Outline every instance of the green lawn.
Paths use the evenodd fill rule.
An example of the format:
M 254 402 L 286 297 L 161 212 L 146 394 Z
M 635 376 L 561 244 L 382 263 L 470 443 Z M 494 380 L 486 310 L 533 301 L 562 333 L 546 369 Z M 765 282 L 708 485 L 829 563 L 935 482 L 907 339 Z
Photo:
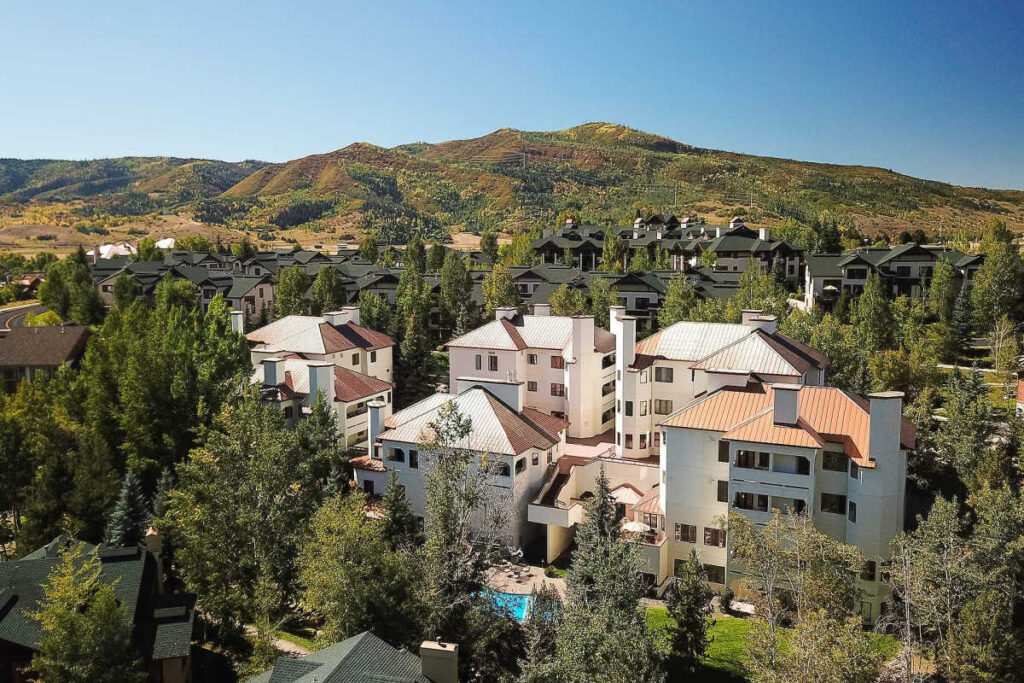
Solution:
M 703 660 L 704 669 L 692 676 L 676 670 L 670 658 L 669 663 L 668 681 L 712 681 L 739 682 L 747 680 L 747 673 L 743 664 L 746 636 L 750 623 L 749 619 L 724 617 L 716 619 L 710 631 L 712 641 Z M 900 651 L 900 643 L 891 636 L 871 633 L 871 638 L 876 649 L 882 652 L 886 660 L 892 659 Z M 670 620 L 665 607 L 647 609 L 647 622 L 650 629 L 657 633 L 664 633 L 669 624 Z
M 292 643 L 312 652 L 317 649 L 313 642 L 314 633 L 312 629 L 306 628 L 298 628 L 291 631 L 287 631 L 283 629 L 278 629 L 277 634 L 278 638 Z M 298 631 L 297 633 L 292 631 Z

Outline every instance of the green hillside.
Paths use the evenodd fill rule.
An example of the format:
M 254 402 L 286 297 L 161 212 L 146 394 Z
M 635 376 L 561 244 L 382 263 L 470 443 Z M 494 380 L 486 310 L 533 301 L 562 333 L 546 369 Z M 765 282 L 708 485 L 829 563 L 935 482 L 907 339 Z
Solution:
M 626 222 L 638 210 L 702 215 L 712 221 L 743 213 L 752 224 L 811 223 L 823 210 L 830 210 L 867 235 L 921 229 L 931 234 L 976 231 L 988 216 L 1000 216 L 1015 230 L 1024 231 L 1024 192 L 968 188 L 911 177 L 880 168 L 812 163 L 697 148 L 677 141 L 614 124 L 591 123 L 557 132 L 528 132 L 505 128 L 478 138 L 433 144 L 415 143 L 387 149 L 364 143 L 279 164 L 164 158 L 124 158 L 80 162 L 0 160 L 0 203 L 46 205 L 75 201 L 91 204 L 93 214 L 123 210 L 183 212 L 205 223 L 256 232 L 266 240 L 294 230 L 340 237 L 378 229 L 384 238 L 403 241 L 415 228 L 434 235 L 493 227 L 509 232 L 551 224 L 565 210 L 597 223 Z

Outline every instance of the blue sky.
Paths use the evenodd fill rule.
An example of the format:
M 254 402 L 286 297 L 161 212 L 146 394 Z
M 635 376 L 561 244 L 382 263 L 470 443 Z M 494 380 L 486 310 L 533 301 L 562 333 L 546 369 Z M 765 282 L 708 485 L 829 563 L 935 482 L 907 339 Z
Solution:
M 382 145 L 474 137 L 504 126 L 549 131 L 597 120 L 612 121 L 706 147 L 806 160 L 876 165 L 922 177 L 990 187 L 1024 188 L 1024 2 L 1012 2 L 587 2 L 300 2 L 207 0 L 203 2 L 31 2 L 0 0 L 0 157 L 89 158 L 135 154 L 280 161 L 339 148 L 360 139 Z

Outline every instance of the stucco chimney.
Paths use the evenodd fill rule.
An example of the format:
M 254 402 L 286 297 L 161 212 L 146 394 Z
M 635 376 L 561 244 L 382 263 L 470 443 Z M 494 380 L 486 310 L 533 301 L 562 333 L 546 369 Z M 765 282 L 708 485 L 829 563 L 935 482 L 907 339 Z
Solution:
M 309 374 L 309 403 L 311 408 L 317 397 L 318 393 L 323 393 L 327 405 L 331 406 L 335 398 L 334 375 L 334 371 L 335 365 L 330 362 L 307 363 L 307 367 Z
M 575 359 L 580 359 L 585 353 L 593 353 L 595 347 L 594 320 L 594 316 L 590 315 L 578 315 L 572 317 L 572 333 L 573 355 Z
M 770 230 L 766 227 L 762 227 L 764 228 L 759 228 L 758 233 L 759 239 L 763 241 L 769 241 L 770 237 Z
M 277 386 L 284 382 L 284 360 L 279 357 L 271 357 L 262 359 L 261 364 L 263 368 L 264 376 L 263 384 L 269 386 Z
M 458 683 L 458 645 L 453 643 L 444 643 L 439 639 L 435 641 L 424 641 L 420 647 L 421 670 L 422 675 L 427 678 L 433 683 Z
M 241 334 L 244 334 L 244 312 L 232 310 L 230 313 L 231 331 Z
M 380 460 L 380 454 L 376 446 L 376 442 L 382 431 L 383 425 L 382 411 L 385 406 L 384 402 L 378 399 L 368 402 L 368 409 L 369 414 L 368 423 L 368 440 L 371 456 Z
M 757 318 L 762 316 L 764 310 L 758 309 L 743 309 L 741 313 L 741 321 L 743 325 L 754 326 L 753 321 Z
M 796 384 L 773 384 L 773 424 L 791 426 L 796 424 L 798 416 L 798 399 L 801 386 Z
M 715 226 L 715 238 L 720 238 L 722 235 L 722 226 Z
M 502 318 L 511 319 L 516 315 L 517 311 L 517 307 L 496 307 L 495 310 L 495 320 L 501 320 Z
M 872 461 L 890 455 L 894 455 L 900 450 L 900 437 L 902 410 L 903 392 L 892 391 L 869 394 L 869 435 L 868 456 Z
M 326 321 L 333 326 L 340 326 L 350 322 L 357 325 L 360 323 L 359 307 L 355 306 L 348 306 L 333 312 L 324 313 L 324 317 Z
M 93 264 L 96 264 L 100 258 L 100 247 L 97 243 L 93 248 L 93 252 L 92 259 Z
M 751 326 L 761 330 L 769 334 L 775 334 L 777 327 L 777 317 L 773 315 L 762 315 L 754 318 L 749 323 Z
M 636 318 L 623 314 L 618 316 L 619 324 L 619 333 L 616 337 L 616 355 L 618 359 L 622 359 L 619 365 L 623 370 L 629 367 L 633 364 L 635 357 L 636 335 Z
M 550 316 L 551 310 L 551 305 L 547 303 L 535 303 L 532 307 L 534 316 Z

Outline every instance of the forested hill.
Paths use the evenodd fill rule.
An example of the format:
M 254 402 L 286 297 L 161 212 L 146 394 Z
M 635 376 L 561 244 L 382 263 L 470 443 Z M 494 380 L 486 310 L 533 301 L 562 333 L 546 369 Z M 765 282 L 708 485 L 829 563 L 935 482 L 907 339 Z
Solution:
M 415 143 L 387 149 L 364 143 L 279 164 L 140 157 L 77 162 L 0 160 L 0 205 L 41 207 L 71 203 L 87 216 L 134 216 L 159 212 L 185 213 L 202 222 L 258 231 L 264 237 L 296 229 L 332 236 L 374 228 L 399 241 L 413 228 L 435 233 L 496 227 L 507 231 L 551 223 L 565 210 L 590 221 L 622 223 L 638 210 L 702 215 L 713 221 L 742 213 L 754 224 L 809 223 L 824 210 L 831 210 L 868 235 L 921 228 L 930 234 L 976 230 L 989 216 L 1001 216 L 1011 228 L 1024 232 L 1024 191 L 969 188 L 910 177 L 881 168 L 822 164 L 704 149 L 614 124 L 591 123 L 561 131 L 529 132 L 506 128 L 478 138 L 433 144 Z

